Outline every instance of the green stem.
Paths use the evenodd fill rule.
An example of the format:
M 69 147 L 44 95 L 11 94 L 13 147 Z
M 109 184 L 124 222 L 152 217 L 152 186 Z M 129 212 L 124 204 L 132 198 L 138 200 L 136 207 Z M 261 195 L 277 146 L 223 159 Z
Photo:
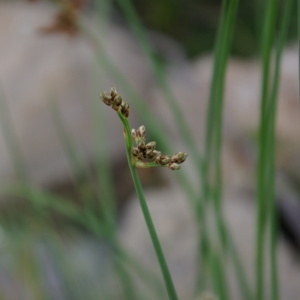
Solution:
M 221 162 L 222 140 L 222 119 L 224 86 L 227 63 L 230 51 L 231 42 L 234 29 L 234 25 L 239 2 L 238 0 L 223 1 L 221 17 L 215 49 L 213 74 L 211 84 L 208 111 L 207 116 L 205 148 L 205 172 L 203 178 L 203 188 L 202 197 L 204 201 L 204 206 L 208 205 L 208 201 L 212 198 L 215 217 L 222 249 L 222 253 L 226 254 L 230 254 L 240 288 L 244 299 L 251 299 L 251 294 L 243 268 L 240 259 L 237 255 L 238 253 L 223 215 L 222 208 L 222 176 Z M 225 266 L 225 256 L 220 261 L 220 270 L 225 274 L 226 273 Z M 224 281 L 227 276 L 223 276 Z
M 268 137 L 268 124 L 266 123 L 269 88 L 270 72 L 271 50 L 273 43 L 278 0 L 270 0 L 266 8 L 266 15 L 263 34 L 262 45 L 262 57 L 263 61 L 262 78 L 261 103 L 260 114 L 259 152 L 257 191 L 257 226 L 256 259 L 256 299 L 260 300 L 264 299 L 264 278 L 265 274 L 264 257 L 264 247 L 266 227 L 270 215 L 268 211 L 268 203 L 271 195 L 270 194 L 266 187 L 268 180 L 267 173 L 268 167 L 267 163 L 269 154 L 267 145 Z
M 130 127 L 127 118 L 124 117 L 121 112 L 117 112 L 119 117 L 124 125 L 124 136 L 126 147 L 126 153 L 130 170 L 135 188 L 139 199 L 140 204 L 145 220 L 156 254 L 161 270 L 169 297 L 170 300 L 176 300 L 178 299 L 171 276 L 163 253 L 156 231 L 154 226 L 148 206 L 146 202 L 141 184 L 136 168 L 133 163 L 132 159 L 131 150 L 133 145 L 131 135 Z
M 277 254 L 277 219 L 276 214 L 275 191 L 275 152 L 276 144 L 275 146 L 276 136 L 275 128 L 276 120 L 276 116 L 278 97 L 277 98 L 278 93 L 280 77 L 281 58 L 290 22 L 293 5 L 293 0 L 287 0 L 285 3 L 282 16 L 282 20 L 276 49 L 275 66 L 274 75 L 271 92 L 268 108 L 266 121 L 269 126 L 268 131 L 268 150 L 266 151 L 269 155 L 269 173 L 267 177 L 269 180 L 267 189 L 269 190 L 270 196 L 269 201 L 270 221 L 270 250 L 271 294 L 273 300 L 279 300 L 280 296 L 279 288 L 280 288 L 278 277 Z
M 134 184 L 139 200 L 141 207 L 151 238 L 160 266 L 164 279 L 168 293 L 170 299 L 178 299 L 172 280 L 165 258 L 153 223 L 143 192 L 141 184 L 135 167 L 131 166 L 130 169 Z

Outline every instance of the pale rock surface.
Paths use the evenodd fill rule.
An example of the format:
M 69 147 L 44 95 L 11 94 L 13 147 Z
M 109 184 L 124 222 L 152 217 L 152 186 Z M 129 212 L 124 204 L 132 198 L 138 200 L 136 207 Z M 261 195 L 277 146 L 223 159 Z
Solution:
M 224 102 L 225 106 L 224 117 L 225 133 L 231 134 L 236 132 L 246 134 L 257 132 L 258 126 L 260 109 L 261 67 L 258 60 L 241 60 L 232 58 L 229 59 L 225 83 L 225 97 Z M 170 66 L 167 75 L 169 85 L 183 113 L 192 132 L 193 136 L 199 140 L 203 135 L 201 128 L 207 112 L 207 103 L 209 95 L 211 76 L 213 65 L 213 58 L 210 56 L 203 56 L 190 63 L 184 62 Z M 282 59 L 278 103 L 278 117 L 277 128 L 278 138 L 284 140 L 293 140 L 299 133 L 300 118 L 298 112 L 298 51 L 296 46 L 290 46 L 284 51 Z M 166 116 L 165 121 L 173 130 L 173 134 L 178 133 L 174 126 L 170 126 L 171 120 L 170 109 L 165 104 L 165 99 L 159 89 L 153 91 L 153 93 L 159 113 Z M 290 123 L 290 118 L 296 121 Z
M 181 190 L 177 189 L 173 191 L 169 189 L 162 190 L 151 190 L 145 194 L 157 233 L 160 240 L 176 286 L 177 287 L 180 299 L 186 299 L 186 296 L 192 294 L 195 274 L 195 262 L 198 239 L 192 211 L 189 208 L 188 203 Z M 119 235 L 128 252 L 138 261 L 142 262 L 150 272 L 156 273 L 158 278 L 161 278 L 160 271 L 148 231 L 137 198 L 133 197 L 126 208 L 123 221 L 120 225 Z
M 122 134 L 122 127 L 114 112 L 100 102 L 98 98 L 98 93 L 111 87 L 117 85 L 117 81 L 104 66 L 97 67 L 96 52 L 94 45 L 85 37 L 81 35 L 71 37 L 63 33 L 47 34 L 40 34 L 39 29 L 52 24 L 57 8 L 44 2 L 8 2 L 0 2 L 0 84 L 2 99 L 6 102 L 7 110 L 3 113 L 10 116 L 11 122 L 10 127 L 14 130 L 21 153 L 23 157 L 27 173 L 33 183 L 47 185 L 56 183 L 69 177 L 70 173 L 70 167 L 59 138 L 49 103 L 54 99 L 59 109 L 60 119 L 86 162 L 95 160 L 96 152 L 96 141 L 101 135 L 101 131 L 105 130 L 106 137 L 101 143 L 107 146 L 111 159 L 115 160 L 125 155 Z M 105 24 L 106 31 L 91 25 L 98 34 L 102 51 L 108 56 L 116 67 L 126 78 L 139 95 L 143 94 L 151 86 L 152 76 L 146 59 L 142 54 L 133 37 L 123 28 L 110 24 Z M 8 181 L 15 177 L 15 173 L 6 141 L 1 130 L 0 135 L 0 182 Z M 132 113 L 133 123 L 138 119 Z M 121 94 L 126 98 L 127 94 L 120 90 Z
M 199 238 L 197 234 L 196 224 L 191 207 L 189 205 L 185 195 L 176 187 L 172 186 L 161 190 L 152 190 L 146 191 L 146 199 L 160 240 L 180 299 L 193 299 L 195 276 L 197 269 L 197 242 Z M 253 288 L 254 278 L 254 269 L 256 225 L 256 211 L 252 196 L 234 191 L 225 195 L 223 204 L 225 219 L 235 241 L 242 263 L 245 268 L 247 276 Z M 154 271 L 159 275 L 159 267 L 139 205 L 138 199 L 133 197 L 128 207 L 119 233 L 121 239 L 128 250 L 137 260 L 145 263 L 149 270 Z M 297 299 L 300 292 L 299 282 L 300 278 L 300 265 L 280 238 L 278 248 L 279 274 L 281 299 L 290 300 Z M 228 278 L 230 295 L 232 300 L 242 300 L 238 287 L 235 274 L 232 270 L 232 266 L 228 265 Z M 214 222 L 212 211 L 208 211 L 207 215 L 210 231 L 210 238 L 215 239 Z

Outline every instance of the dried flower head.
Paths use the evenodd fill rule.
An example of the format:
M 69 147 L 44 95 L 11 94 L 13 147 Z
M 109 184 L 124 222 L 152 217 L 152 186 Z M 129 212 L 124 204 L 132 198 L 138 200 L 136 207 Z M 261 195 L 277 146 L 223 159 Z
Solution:
M 149 150 L 154 150 L 156 146 L 156 142 L 154 141 L 150 142 L 146 144 L 146 149 Z
M 120 113 L 127 118 L 129 117 L 129 104 L 125 101 L 122 99 L 121 94 L 120 96 L 115 88 L 111 88 L 110 92 L 103 92 L 100 96 L 100 97 L 105 104 L 112 107 L 114 110 L 122 112 Z
M 169 163 L 167 167 L 172 170 L 179 170 L 180 169 L 180 165 L 176 163 L 170 163 L 170 165 Z
M 187 153 L 183 152 L 179 152 L 175 154 L 174 154 L 171 159 L 171 162 L 174 163 L 180 164 L 184 162 L 185 161 L 187 157 Z
M 144 124 L 137 129 L 131 129 L 131 135 L 137 146 L 132 148 L 131 152 L 133 156 L 136 160 L 136 166 L 141 167 L 145 167 L 149 166 L 149 163 L 153 165 L 165 166 L 172 170 L 180 170 L 180 164 L 186 160 L 187 156 L 186 152 L 178 152 L 172 156 L 163 154 L 159 151 L 155 150 L 156 146 L 156 142 L 154 141 L 150 142 L 146 144 L 145 139 L 146 141 L 146 129 Z M 144 160 L 148 160 L 145 163 Z
M 145 151 L 146 150 L 146 146 L 145 141 L 146 130 L 144 124 L 137 129 L 138 130 L 132 129 L 131 134 L 131 135 L 133 139 L 137 145 L 137 146 L 141 151 Z
M 142 138 L 145 138 L 146 130 L 144 125 L 143 125 L 139 127 L 137 131 L 137 135 Z
M 158 164 L 162 165 L 166 165 L 170 163 L 171 161 L 171 157 L 170 155 L 166 155 L 162 154 L 162 155 L 157 156 L 155 162 Z
M 118 112 L 120 117 L 125 125 L 126 130 L 124 131 L 127 137 L 128 144 L 127 145 L 131 152 L 131 157 L 133 165 L 144 168 L 148 167 L 163 166 L 168 168 L 172 170 L 176 170 L 180 169 L 180 165 L 186 160 L 187 156 L 186 152 L 179 152 L 173 155 L 162 154 L 161 152 L 156 150 L 156 142 L 152 141 L 146 144 L 146 129 L 144 125 L 141 126 L 137 129 L 132 129 L 130 133 L 129 125 L 127 119 L 129 115 L 129 105 L 120 95 L 115 88 L 111 88 L 110 92 L 104 92 L 99 96 L 105 104 L 112 107 L 116 111 Z M 137 146 L 133 147 L 132 143 L 132 138 Z M 131 140 L 129 136 L 131 135 Z
M 122 102 L 120 106 L 121 110 L 120 110 L 123 115 L 127 118 L 129 117 L 129 104 L 127 102 L 123 101 Z

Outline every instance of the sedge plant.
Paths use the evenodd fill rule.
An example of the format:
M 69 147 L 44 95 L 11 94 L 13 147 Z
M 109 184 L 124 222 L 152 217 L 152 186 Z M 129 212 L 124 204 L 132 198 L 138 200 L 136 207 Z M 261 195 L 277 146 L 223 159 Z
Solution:
M 103 92 L 100 97 L 105 104 L 112 107 L 116 111 L 124 126 L 124 137 L 126 148 L 126 153 L 131 174 L 145 220 L 158 260 L 164 280 L 169 298 L 172 300 L 178 299 L 170 273 L 153 223 L 143 191 L 139 177 L 137 172 L 137 168 L 166 167 L 172 170 L 179 170 L 181 164 L 187 159 L 187 153 L 183 152 L 179 152 L 173 155 L 174 156 L 164 154 L 156 149 L 156 142 L 154 141 L 146 143 L 146 130 L 144 125 L 140 126 L 137 130 L 133 129 L 131 130 L 128 120 L 129 114 L 129 104 L 125 101 L 122 98 L 115 88 L 111 88 L 110 92 Z M 137 144 L 134 146 L 133 140 Z

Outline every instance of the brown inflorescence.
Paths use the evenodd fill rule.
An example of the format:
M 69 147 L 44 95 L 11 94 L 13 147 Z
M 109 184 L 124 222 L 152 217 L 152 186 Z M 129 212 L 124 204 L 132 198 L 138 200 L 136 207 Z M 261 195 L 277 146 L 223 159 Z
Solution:
M 180 164 L 186 160 L 187 156 L 186 152 L 179 152 L 172 156 L 163 154 L 159 151 L 155 150 L 156 146 L 156 142 L 154 141 L 150 142 L 146 144 L 145 142 L 146 138 L 146 131 L 145 126 L 141 125 L 137 130 L 132 129 L 131 133 L 134 140 L 137 146 L 138 147 L 133 147 L 131 152 L 134 157 L 140 161 L 143 161 L 143 159 L 152 160 L 158 165 L 165 166 L 172 170 L 176 170 L 180 169 Z
M 100 96 L 100 97 L 105 104 L 112 107 L 115 111 L 120 111 L 124 117 L 125 116 L 127 119 L 129 116 L 129 104 L 125 101 L 122 98 L 120 94 L 119 95 L 117 91 L 115 88 L 111 88 L 110 92 L 103 92 Z
M 131 154 L 136 166 L 142 167 L 165 166 L 172 170 L 179 170 L 181 164 L 185 161 L 187 157 L 187 153 L 183 152 L 179 152 L 173 155 L 174 156 L 164 154 L 156 150 L 156 142 L 154 141 L 146 143 L 146 130 L 144 124 L 137 129 L 131 129 L 131 138 L 136 142 L 136 147 L 131 147 Z M 129 104 L 125 101 L 122 98 L 115 88 L 111 88 L 110 92 L 104 92 L 99 96 L 105 104 L 111 107 L 116 111 L 120 113 L 127 119 L 129 115 Z

